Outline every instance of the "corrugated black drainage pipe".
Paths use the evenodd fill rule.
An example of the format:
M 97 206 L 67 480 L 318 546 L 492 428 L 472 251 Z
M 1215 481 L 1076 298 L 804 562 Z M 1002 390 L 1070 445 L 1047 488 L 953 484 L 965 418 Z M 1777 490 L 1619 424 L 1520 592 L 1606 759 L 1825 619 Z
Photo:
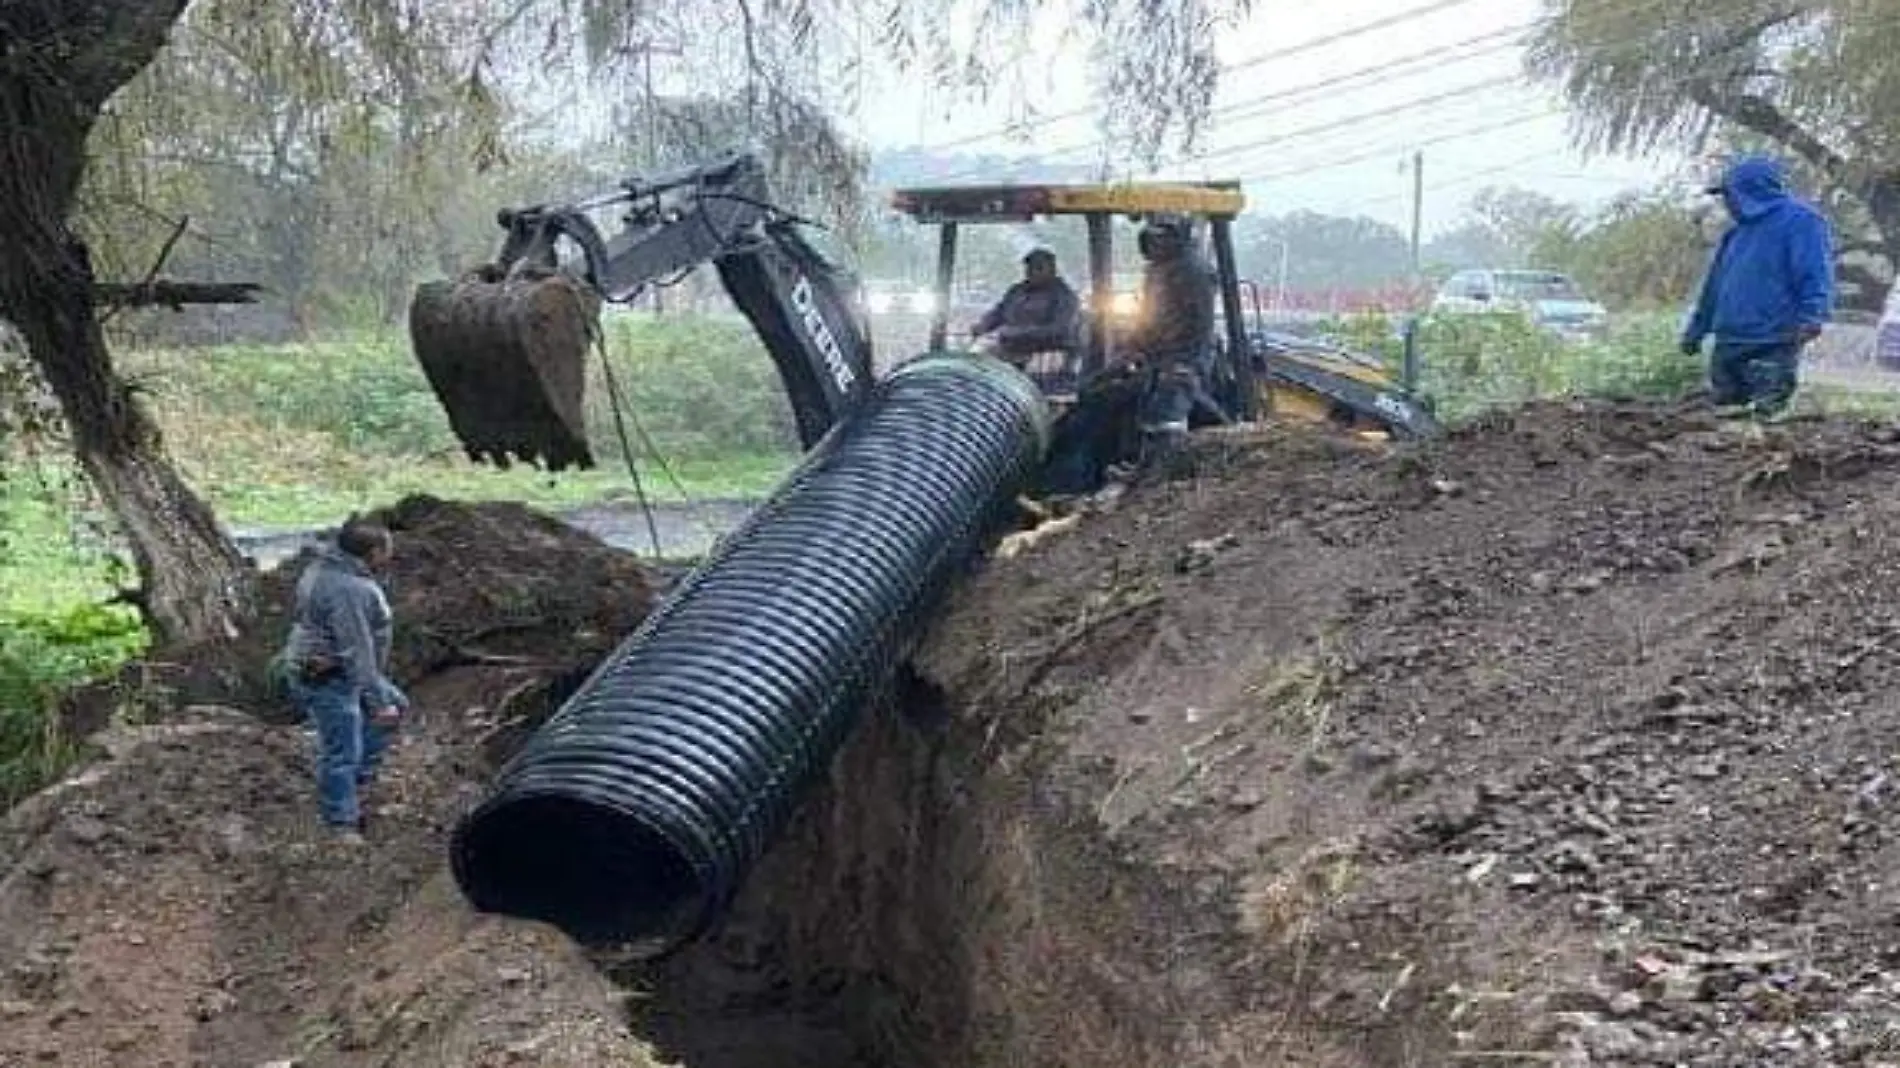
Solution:
M 493 793 L 457 827 L 452 847 L 454 873 L 464 893 L 479 910 L 547 921 L 581 942 L 655 956 L 681 947 L 718 921 L 753 866 L 847 737 L 862 706 L 908 651 L 938 597 L 977 547 L 993 515 L 1034 478 L 1048 444 L 1047 409 L 1031 381 L 1004 363 L 984 358 L 937 355 L 905 365 L 881 383 L 863 410 L 840 426 L 574 694 L 501 773 Z

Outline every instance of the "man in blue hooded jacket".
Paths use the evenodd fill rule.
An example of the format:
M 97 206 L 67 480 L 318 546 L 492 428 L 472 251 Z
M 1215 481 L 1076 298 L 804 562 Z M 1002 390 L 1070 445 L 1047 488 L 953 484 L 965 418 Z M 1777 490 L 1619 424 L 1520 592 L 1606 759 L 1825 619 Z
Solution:
M 1780 164 L 1764 157 L 1745 157 L 1734 162 L 1711 194 L 1719 195 L 1734 222 L 1719 244 L 1681 343 L 1685 354 L 1698 355 L 1706 338 L 1714 336 L 1709 376 L 1714 402 L 1725 414 L 1752 414 L 1771 417 L 1783 413 L 1797 386 L 1799 357 L 1804 347 L 1820 335 L 1831 314 L 1833 295 L 1833 250 L 1829 224 L 1814 208 L 1789 196 Z

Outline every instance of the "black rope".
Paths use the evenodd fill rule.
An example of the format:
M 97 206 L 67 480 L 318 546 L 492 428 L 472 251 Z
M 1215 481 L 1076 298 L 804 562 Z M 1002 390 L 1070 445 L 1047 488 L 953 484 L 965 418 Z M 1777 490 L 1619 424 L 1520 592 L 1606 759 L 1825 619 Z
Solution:
M 610 407 L 613 415 L 617 439 L 622 457 L 644 516 L 656 561 L 664 555 L 652 506 L 637 468 L 636 459 L 626 429 L 626 418 L 623 412 L 624 400 L 605 340 L 605 332 L 596 326 L 596 350 L 600 357 L 608 390 Z

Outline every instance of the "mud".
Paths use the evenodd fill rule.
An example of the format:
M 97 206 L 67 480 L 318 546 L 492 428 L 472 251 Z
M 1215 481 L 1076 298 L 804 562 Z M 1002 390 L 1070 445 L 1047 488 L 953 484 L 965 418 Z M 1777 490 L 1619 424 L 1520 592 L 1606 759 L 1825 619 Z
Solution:
M 1526 1052 L 1604 1064 L 1844 1064 L 1890 1057 L 1900 1018 L 1893 812 L 1897 608 L 1893 534 L 1900 463 L 1894 428 L 1818 423 L 1767 433 L 1722 427 L 1687 409 L 1543 405 L 1465 432 L 1430 453 L 1388 456 L 1305 437 L 1206 440 L 1200 475 L 993 568 L 967 589 L 922 661 L 963 717 L 979 720 L 1005 778 L 1029 782 L 1039 825 L 1083 829 L 1068 894 L 1135 881 L 1176 888 L 1176 907 L 1136 917 L 1111 968 L 1140 978 L 1125 996 L 1177 994 L 1170 1039 L 1127 1063 L 1425 1064 Z M 1047 930 L 1101 948 L 1115 942 L 1056 895 Z M 1035 959 L 1020 932 L 1002 943 L 1024 956 L 1017 978 L 1052 975 L 1066 958 Z M 1029 1011 L 1017 988 L 1015 1019 L 1078 1020 L 1075 1010 Z M 1050 1057 L 1085 1040 L 1069 1025 L 1036 1050 Z M 1009 989 L 1007 970 L 973 986 Z M 1043 869 L 1060 845 L 1034 851 Z
M 645 602 L 591 603 L 625 559 L 571 531 L 508 561 L 500 587 L 539 590 L 540 624 L 494 632 L 486 601 L 427 608 L 454 637 L 415 646 L 424 716 L 381 798 L 370 853 L 330 859 L 301 830 L 306 755 L 296 731 L 201 711 L 77 784 L 14 811 L 0 835 L 0 1063 L 120 1064 L 637 1064 L 650 1055 L 700 1068 L 824 1065 L 1396 1066 L 1495 1063 L 1586 1065 L 1873 1065 L 1900 1062 L 1900 755 L 1899 429 L 1827 421 L 1763 431 L 1722 426 L 1687 408 L 1549 404 L 1500 417 L 1423 451 L 1396 451 L 1289 430 L 1202 435 L 1191 478 L 1138 490 L 965 581 L 915 657 L 915 671 L 865 723 L 714 937 L 658 967 L 582 959 L 543 931 L 468 916 L 440 871 L 445 831 L 490 764 L 587 662 L 572 619 L 605 630 L 637 617 Z M 533 546 L 540 521 L 512 516 L 473 542 Z M 528 576 L 554 563 L 563 577 L 544 590 Z M 459 550 L 418 581 L 466 567 Z

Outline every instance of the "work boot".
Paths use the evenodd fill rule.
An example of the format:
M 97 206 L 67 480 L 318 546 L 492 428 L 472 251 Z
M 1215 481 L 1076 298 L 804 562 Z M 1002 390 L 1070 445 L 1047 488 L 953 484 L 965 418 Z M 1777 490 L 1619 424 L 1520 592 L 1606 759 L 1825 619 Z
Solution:
M 332 825 L 327 828 L 327 837 L 331 845 L 348 850 L 364 847 L 368 843 L 359 825 Z
M 1771 406 L 1766 405 L 1758 406 L 1756 410 L 1756 420 L 1765 425 L 1778 425 L 1792 421 L 1798 417 L 1792 404 L 1784 403 Z

